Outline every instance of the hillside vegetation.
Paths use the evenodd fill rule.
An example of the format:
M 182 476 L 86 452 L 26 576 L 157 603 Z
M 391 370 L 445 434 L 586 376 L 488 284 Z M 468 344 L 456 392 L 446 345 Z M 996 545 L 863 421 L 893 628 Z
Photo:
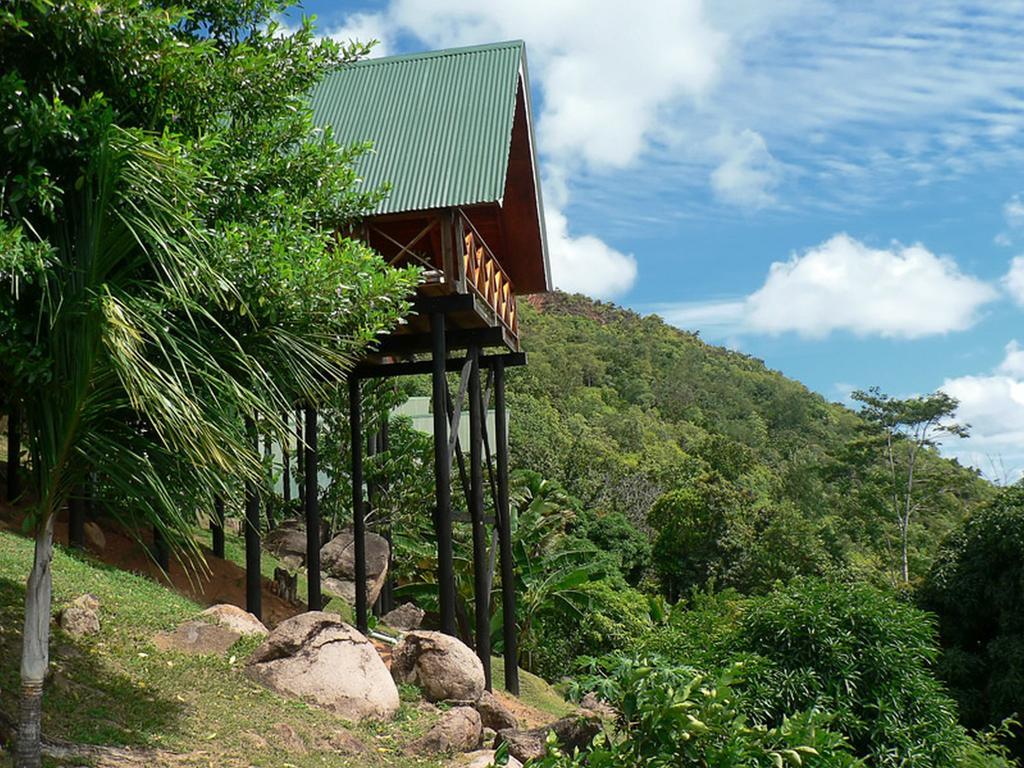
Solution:
M 697 334 L 677 330 L 656 316 L 645 316 L 585 297 L 556 293 L 523 303 L 520 320 L 530 365 L 516 370 L 510 384 L 510 426 L 514 462 L 557 482 L 586 509 L 594 510 L 607 527 L 624 519 L 655 540 L 650 513 L 661 494 L 683 488 L 742 513 L 724 521 L 723 545 L 736 551 L 733 558 L 723 551 L 705 574 L 725 585 L 758 591 L 793 571 L 855 575 L 881 583 L 896 582 L 898 535 L 880 454 L 872 453 L 869 425 L 849 408 L 830 402 L 750 356 L 705 343 Z M 910 527 L 911 573 L 915 579 L 924 576 L 944 535 L 972 508 L 992 495 L 992 487 L 974 472 L 929 451 L 919 474 L 935 489 Z M 765 561 L 739 563 L 772 540 L 789 551 L 785 563 L 765 552 Z M 634 562 L 634 577 L 645 571 Z

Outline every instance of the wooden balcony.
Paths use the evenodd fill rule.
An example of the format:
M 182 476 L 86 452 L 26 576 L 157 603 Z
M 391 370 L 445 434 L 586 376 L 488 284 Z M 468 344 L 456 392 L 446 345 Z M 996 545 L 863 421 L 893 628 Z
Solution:
M 372 217 L 353 233 L 381 253 L 388 263 L 395 266 L 414 265 L 423 268 L 423 281 L 416 292 L 420 298 L 416 303 L 421 311 L 444 304 L 452 328 L 459 330 L 492 329 L 505 346 L 517 352 L 519 348 L 519 337 L 515 285 L 496 252 L 504 243 L 491 208 L 469 209 L 455 208 L 445 210 Z M 425 318 L 412 317 L 397 333 L 420 333 Z
M 465 214 L 460 209 L 459 213 L 465 232 L 463 239 L 463 268 L 466 285 L 480 296 L 491 308 L 500 322 L 518 339 L 518 330 L 515 295 L 511 281 L 485 240 L 481 237 Z

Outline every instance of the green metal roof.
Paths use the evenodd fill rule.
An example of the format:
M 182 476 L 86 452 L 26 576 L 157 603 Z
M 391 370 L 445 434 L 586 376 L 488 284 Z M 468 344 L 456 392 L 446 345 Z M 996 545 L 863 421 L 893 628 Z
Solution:
M 486 45 L 366 60 L 339 68 L 326 76 L 311 94 L 314 122 L 320 126 L 332 126 L 336 138 L 343 143 L 371 141 L 375 149 L 357 162 L 357 170 L 369 190 L 390 182 L 392 191 L 375 213 L 391 213 L 501 201 L 504 194 L 516 97 L 525 48 L 521 40 Z

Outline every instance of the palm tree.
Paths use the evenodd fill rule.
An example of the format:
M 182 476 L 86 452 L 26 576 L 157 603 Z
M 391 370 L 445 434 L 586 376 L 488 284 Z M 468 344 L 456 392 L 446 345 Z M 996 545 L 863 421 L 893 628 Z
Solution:
M 22 261 L 15 273 L 15 312 L 36 329 L 35 351 L 45 377 L 15 391 L 24 414 L 31 470 L 29 521 L 35 536 L 35 560 L 27 583 L 16 765 L 31 768 L 40 765 L 40 729 L 43 680 L 47 669 L 51 596 L 51 562 L 54 518 L 73 492 L 96 469 L 116 504 L 110 508 L 134 522 L 145 521 L 198 557 L 189 534 L 197 508 L 184 502 L 180 488 L 190 488 L 202 505 L 227 490 L 225 478 L 259 478 L 260 462 L 246 441 L 238 414 L 258 411 L 277 413 L 268 376 L 242 350 L 223 337 L 218 351 L 207 344 L 212 319 L 207 307 L 220 305 L 232 290 L 209 266 L 207 237 L 190 210 L 199 179 L 195 168 L 153 136 L 109 127 L 100 147 L 86 163 L 75 189 L 65 193 L 58 214 L 48 221 L 40 216 L 21 242 Z

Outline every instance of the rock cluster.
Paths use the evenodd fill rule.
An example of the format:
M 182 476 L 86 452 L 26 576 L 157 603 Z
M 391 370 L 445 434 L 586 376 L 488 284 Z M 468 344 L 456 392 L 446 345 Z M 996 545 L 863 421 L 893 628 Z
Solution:
M 355 556 L 354 535 L 350 529 L 346 529 L 325 543 L 320 549 L 320 570 L 324 589 L 339 596 L 351 605 L 355 603 Z M 286 520 L 264 536 L 263 547 L 276 556 L 286 568 L 294 571 L 306 564 L 307 547 L 306 530 L 304 523 L 298 520 Z M 367 572 L 365 585 L 368 603 L 372 604 L 377 598 L 387 579 L 390 550 L 387 540 L 378 534 L 367 532 L 365 537 L 366 549 Z

